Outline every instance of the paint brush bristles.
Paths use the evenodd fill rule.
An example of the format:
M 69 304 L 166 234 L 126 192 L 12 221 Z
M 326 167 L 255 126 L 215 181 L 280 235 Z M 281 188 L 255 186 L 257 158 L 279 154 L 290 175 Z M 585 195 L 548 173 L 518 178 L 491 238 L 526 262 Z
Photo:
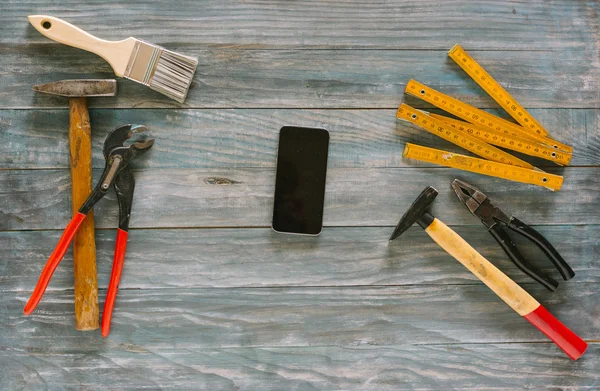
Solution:
M 161 93 L 181 103 L 185 100 L 197 66 L 197 59 L 170 51 L 163 48 L 141 40 L 137 40 L 130 58 L 124 77 L 148 86 L 152 89 Z

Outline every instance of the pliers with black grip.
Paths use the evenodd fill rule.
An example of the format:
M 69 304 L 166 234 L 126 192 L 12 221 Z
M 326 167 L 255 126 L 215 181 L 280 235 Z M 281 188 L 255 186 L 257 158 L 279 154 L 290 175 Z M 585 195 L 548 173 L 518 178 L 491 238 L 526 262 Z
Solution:
M 36 308 L 43 296 L 54 272 L 64 256 L 80 226 L 93 206 L 107 194 L 111 186 L 115 188 L 119 209 L 119 225 L 116 239 L 113 266 L 104 307 L 101 329 L 104 338 L 110 333 L 110 323 L 124 261 L 133 196 L 135 184 L 133 173 L 129 165 L 132 160 L 143 154 L 153 146 L 154 139 L 138 141 L 126 146 L 124 143 L 138 133 L 146 131 L 146 127 L 137 125 L 125 125 L 111 131 L 105 140 L 103 152 L 106 161 L 105 168 L 97 185 L 67 226 L 43 269 L 37 284 L 29 300 L 24 308 L 25 315 L 30 315 Z
M 537 231 L 513 216 L 509 217 L 491 203 L 486 195 L 473 186 L 463 181 L 456 179 L 452 182 L 452 187 L 459 199 L 475 217 L 479 217 L 490 233 L 500 245 L 511 260 L 519 269 L 551 291 L 557 290 L 558 282 L 537 270 L 526 260 L 508 235 L 505 227 L 527 238 L 543 251 L 559 272 L 564 280 L 570 279 L 576 274 L 549 241 Z

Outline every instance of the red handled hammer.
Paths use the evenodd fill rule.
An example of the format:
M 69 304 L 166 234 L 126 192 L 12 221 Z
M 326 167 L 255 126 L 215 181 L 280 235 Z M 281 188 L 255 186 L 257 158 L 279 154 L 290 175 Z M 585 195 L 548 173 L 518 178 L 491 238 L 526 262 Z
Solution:
M 573 360 L 578 359 L 586 351 L 587 343 L 569 329 L 551 314 L 526 291 L 481 255 L 455 232 L 428 212 L 429 207 L 438 194 L 436 189 L 429 185 L 418 197 L 409 208 L 399 222 L 391 236 L 390 241 L 395 239 L 417 222 L 435 242 L 476 276 L 507 304 L 520 315 L 526 319 L 546 335 Z

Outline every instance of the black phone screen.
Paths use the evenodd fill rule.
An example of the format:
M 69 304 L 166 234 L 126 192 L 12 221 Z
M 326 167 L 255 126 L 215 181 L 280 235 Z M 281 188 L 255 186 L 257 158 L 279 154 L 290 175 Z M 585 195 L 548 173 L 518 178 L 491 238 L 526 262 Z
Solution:
M 275 231 L 280 232 L 313 235 L 318 235 L 322 229 L 327 161 L 328 156 L 329 134 L 326 129 L 295 127 L 287 126 L 280 129 L 273 215 L 272 226 Z

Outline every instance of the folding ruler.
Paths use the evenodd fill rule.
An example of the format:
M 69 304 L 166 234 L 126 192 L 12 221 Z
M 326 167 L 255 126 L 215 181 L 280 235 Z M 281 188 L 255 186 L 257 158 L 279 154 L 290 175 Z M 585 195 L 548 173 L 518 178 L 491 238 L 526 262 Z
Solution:
M 415 109 L 403 103 L 399 108 L 396 117 L 414 124 L 481 157 L 477 158 L 410 144 L 405 149 L 403 156 L 432 163 L 515 181 L 537 185 L 556 190 L 561 189 L 562 177 L 543 172 L 532 165 L 498 148 L 504 148 L 551 161 L 559 165 L 568 165 L 572 156 L 572 148 L 548 137 L 548 132 L 476 62 L 457 44 L 447 53 L 472 78 L 521 125 L 516 124 L 474 107 L 413 80 L 408 82 L 405 92 L 421 99 L 465 121 L 462 121 Z
M 467 156 L 437 149 L 425 147 L 409 143 L 407 143 L 402 156 L 434 164 L 441 165 L 462 170 L 505 179 L 518 182 L 536 185 L 545 187 L 555 191 L 559 190 L 562 186 L 563 180 L 562 176 L 546 173 L 540 170 L 536 170 L 500 163 L 494 161 Z

